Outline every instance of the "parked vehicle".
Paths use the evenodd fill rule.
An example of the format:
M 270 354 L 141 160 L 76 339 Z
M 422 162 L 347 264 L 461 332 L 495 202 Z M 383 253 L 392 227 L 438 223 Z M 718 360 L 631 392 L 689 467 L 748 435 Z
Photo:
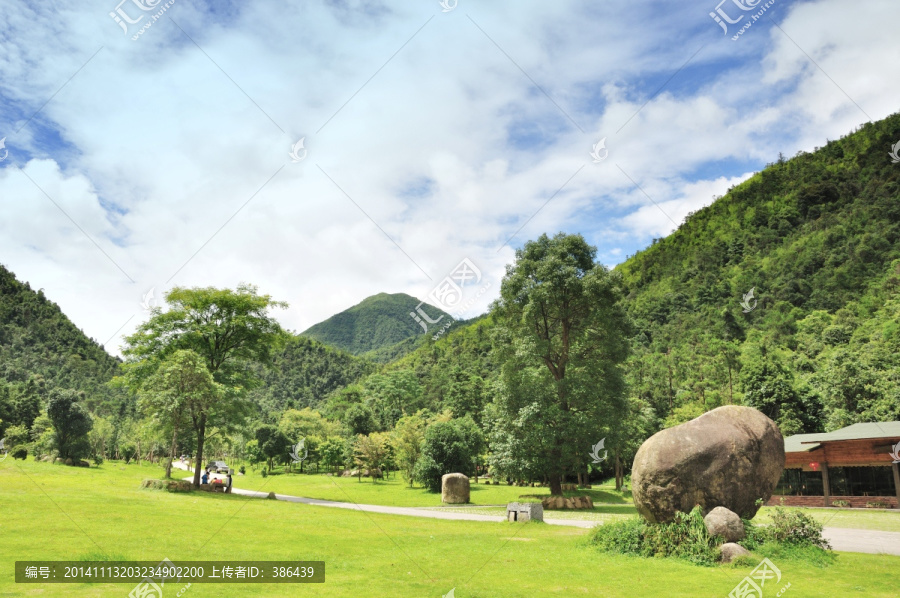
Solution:
M 211 461 L 206 467 L 206 469 L 214 473 L 228 473 L 230 467 L 223 461 Z

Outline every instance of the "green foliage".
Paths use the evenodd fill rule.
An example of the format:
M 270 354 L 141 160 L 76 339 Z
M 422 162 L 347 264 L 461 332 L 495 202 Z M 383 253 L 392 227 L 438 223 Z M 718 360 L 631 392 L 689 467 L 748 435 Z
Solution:
M 398 422 L 392 433 L 390 441 L 393 447 L 397 462 L 412 487 L 416 466 L 422 454 L 425 432 L 425 422 L 420 414 L 402 417 Z
M 637 517 L 597 526 L 591 533 L 589 542 L 602 552 L 607 552 L 648 557 L 672 557 L 707 566 L 713 565 L 718 561 L 717 540 L 708 534 L 700 508 L 696 507 L 689 513 L 677 512 L 673 521 L 660 524 L 650 524 Z
M 25 460 L 28 454 L 28 450 L 26 446 L 22 445 L 18 445 L 13 448 L 10 453 L 14 459 Z
M 249 396 L 259 407 L 262 414 L 277 412 L 289 409 L 315 408 L 325 401 L 330 394 L 375 371 L 375 363 L 309 338 L 292 336 L 286 340 L 284 348 L 273 356 L 274 364 L 267 368 L 255 366 L 263 384 L 252 390 Z
M 343 420 L 351 435 L 367 435 L 376 430 L 377 426 L 373 412 L 367 405 L 357 404 L 348 408 Z
M 484 440 L 479 429 L 469 417 L 447 421 L 437 421 L 428 426 L 425 431 L 422 452 L 414 468 L 414 479 L 433 492 L 441 491 L 441 477 L 449 473 L 461 473 L 467 476 L 474 475 L 477 456 L 484 444 Z
M 47 299 L 42 290 L 33 290 L 28 283 L 19 282 L 9 270 L 0 265 L 0 420 L 0 437 L 5 425 L 20 424 L 29 429 L 46 401 L 48 392 L 53 389 L 72 389 L 85 392 L 85 406 L 92 410 L 108 414 L 118 411 L 126 401 L 125 394 L 119 390 L 107 387 L 106 382 L 118 372 L 119 360 L 109 355 L 99 343 L 87 337 L 61 311 L 58 305 Z M 7 406 L 13 408 L 14 418 L 3 412 Z
M 775 163 L 685 220 L 678 230 L 617 266 L 627 297 L 625 304 L 637 327 L 627 368 L 630 392 L 652 408 L 660 421 L 692 402 L 707 410 L 723 404 L 748 404 L 759 408 L 776 420 L 785 434 L 829 430 L 863 421 L 891 421 L 900 418 L 900 356 L 897 333 L 900 328 L 900 196 L 895 169 L 883 149 L 900 136 L 900 115 L 895 114 L 809 153 Z M 752 310 L 744 313 L 740 301 L 753 288 Z
M 59 459 L 79 459 L 90 454 L 90 444 L 87 436 L 93 425 L 90 415 L 79 401 L 84 399 L 84 394 L 73 390 L 64 390 L 54 389 L 50 394 L 47 411 L 47 415 L 53 428 L 53 437 L 54 447 L 58 452 Z
M 516 263 L 508 268 L 494 312 L 496 322 L 495 351 L 503 361 L 501 380 L 496 389 L 492 417 L 493 469 L 506 474 L 548 477 L 554 494 L 561 494 L 560 484 L 565 471 L 585 471 L 590 447 L 606 436 L 610 446 L 617 445 L 618 423 L 628 408 L 621 365 L 628 353 L 629 323 L 621 303 L 620 278 L 595 261 L 596 250 L 579 235 L 559 234 L 550 239 L 545 234 L 516 251 Z
M 391 294 L 379 293 L 346 310 L 335 315 L 326 320 L 311 327 L 301 334 L 307 336 L 357 355 L 393 345 L 421 335 L 426 332 L 409 313 L 415 313 L 419 300 L 403 293 Z M 431 319 L 443 318 L 442 325 L 450 315 L 428 304 L 421 307 Z
M 771 515 L 772 525 L 768 528 L 764 528 L 766 537 L 780 544 L 786 544 L 800 546 L 810 546 L 825 549 L 830 549 L 830 544 L 822 537 L 823 525 L 805 512 L 798 510 L 790 510 L 776 507 Z

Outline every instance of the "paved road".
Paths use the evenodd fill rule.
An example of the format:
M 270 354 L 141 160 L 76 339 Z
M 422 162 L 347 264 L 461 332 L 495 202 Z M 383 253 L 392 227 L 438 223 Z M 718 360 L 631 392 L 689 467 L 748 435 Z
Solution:
M 276 499 L 288 502 L 385 514 L 431 518 L 449 520 L 459 520 L 493 522 L 503 522 L 505 517 L 461 512 L 445 512 L 431 508 L 396 507 L 324 500 L 287 495 L 276 494 Z M 882 553 L 900 556 L 900 532 L 895 532 L 825 527 L 823 534 L 835 550 L 840 551 L 878 554 Z M 600 523 L 595 521 L 550 519 L 545 519 L 545 524 L 587 528 L 591 528 Z M 240 495 L 265 499 L 269 493 L 233 488 L 232 493 Z M 183 469 L 176 461 L 175 466 Z

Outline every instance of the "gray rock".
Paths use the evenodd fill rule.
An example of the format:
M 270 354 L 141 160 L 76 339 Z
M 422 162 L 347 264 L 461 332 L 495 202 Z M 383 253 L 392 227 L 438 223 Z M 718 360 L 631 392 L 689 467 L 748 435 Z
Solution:
M 267 496 L 267 500 L 268 499 L 276 500 L 277 498 L 275 493 L 273 492 L 269 492 Z
M 721 561 L 725 563 L 730 563 L 736 558 L 749 555 L 751 554 L 748 550 L 736 543 L 730 542 L 721 545 L 719 549 L 720 553 Z
M 705 516 L 704 520 L 707 530 L 711 536 L 720 536 L 727 542 L 735 542 L 745 537 L 745 529 L 743 523 L 737 514 L 726 508 L 720 506 L 713 509 Z
M 454 504 L 464 504 L 469 502 L 470 496 L 470 485 L 468 477 L 460 473 L 450 473 L 442 476 L 442 494 L 441 498 L 443 503 Z
M 758 510 L 757 500 L 767 501 L 771 496 L 783 470 L 785 458 L 783 437 L 774 422 L 756 409 L 739 406 L 723 406 L 708 412 L 693 420 L 655 434 L 642 445 L 636 455 L 632 470 L 632 490 L 636 508 L 647 521 L 654 522 L 669 522 L 677 511 L 688 512 L 698 504 L 705 513 L 722 505 L 745 519 L 752 519 Z

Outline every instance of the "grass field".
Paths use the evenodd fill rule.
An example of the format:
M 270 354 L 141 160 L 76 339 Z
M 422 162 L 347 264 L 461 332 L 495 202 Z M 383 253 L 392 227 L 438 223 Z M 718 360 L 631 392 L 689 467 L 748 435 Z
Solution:
M 586 530 L 545 525 L 448 521 L 373 514 L 219 494 L 177 494 L 139 489 L 140 479 L 159 476 L 159 468 L 108 462 L 98 468 L 83 469 L 7 459 L 0 464 L 0 596 L 127 596 L 134 584 L 14 584 L 12 563 L 17 560 L 111 559 L 146 560 L 325 560 L 327 582 L 317 585 L 195 584 L 182 596 L 380 596 L 441 597 L 455 587 L 455 597 L 595 596 L 632 598 L 643 596 L 725 597 L 750 568 L 702 568 L 674 561 L 607 556 L 585 545 Z M 783 575 L 782 584 L 791 583 L 787 597 L 821 597 L 826 587 L 830 596 L 896 597 L 900 557 L 841 553 L 833 566 L 823 569 L 792 561 L 776 563 Z

